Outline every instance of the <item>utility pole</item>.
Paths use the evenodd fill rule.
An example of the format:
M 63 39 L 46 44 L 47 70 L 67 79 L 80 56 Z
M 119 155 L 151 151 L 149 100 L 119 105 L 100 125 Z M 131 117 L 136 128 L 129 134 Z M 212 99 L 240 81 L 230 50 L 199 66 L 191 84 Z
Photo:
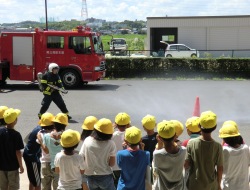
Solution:
M 45 30 L 48 31 L 48 25 L 47 12 L 47 0 L 45 0 L 45 18 L 46 26 Z

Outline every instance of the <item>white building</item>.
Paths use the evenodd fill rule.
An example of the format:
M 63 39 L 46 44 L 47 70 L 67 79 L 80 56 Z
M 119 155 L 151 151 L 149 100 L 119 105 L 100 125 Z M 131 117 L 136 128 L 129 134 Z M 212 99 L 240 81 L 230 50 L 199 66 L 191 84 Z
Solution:
M 160 43 L 161 40 L 166 41 L 169 43 L 178 43 L 185 44 L 190 47 L 199 50 L 250 50 L 250 15 L 244 15 L 240 16 L 204 16 L 182 17 L 147 17 L 147 42 L 148 46 L 147 49 L 157 51 L 160 49 L 165 49 L 164 44 Z

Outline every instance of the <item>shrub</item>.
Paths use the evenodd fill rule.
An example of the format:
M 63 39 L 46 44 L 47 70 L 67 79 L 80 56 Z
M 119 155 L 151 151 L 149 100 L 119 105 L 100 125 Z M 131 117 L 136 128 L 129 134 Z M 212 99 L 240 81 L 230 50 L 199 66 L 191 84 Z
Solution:
M 133 58 L 126 57 L 122 58 L 106 58 L 106 67 L 107 69 L 106 76 L 110 78 L 152 77 L 164 77 L 162 78 L 169 77 L 173 78 L 182 77 L 188 78 L 191 77 L 203 77 L 208 78 L 215 77 L 246 78 L 250 78 L 250 59 L 230 58 L 220 58 L 214 59 L 210 58 L 200 59 L 199 58 L 195 59 L 165 58 L 156 57 L 144 58 Z

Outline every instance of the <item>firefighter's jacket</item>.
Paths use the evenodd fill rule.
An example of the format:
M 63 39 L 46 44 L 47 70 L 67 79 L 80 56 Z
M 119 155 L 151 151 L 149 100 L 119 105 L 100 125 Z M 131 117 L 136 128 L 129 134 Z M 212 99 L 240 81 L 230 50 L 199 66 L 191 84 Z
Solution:
M 47 85 L 48 84 L 54 85 L 60 88 L 64 88 L 61 80 L 59 75 L 58 74 L 54 74 L 50 72 L 46 72 L 43 76 L 41 82 L 41 83 L 43 87 L 43 94 L 46 95 L 50 95 L 54 92 L 58 92 L 59 91 L 55 90 L 54 89 Z

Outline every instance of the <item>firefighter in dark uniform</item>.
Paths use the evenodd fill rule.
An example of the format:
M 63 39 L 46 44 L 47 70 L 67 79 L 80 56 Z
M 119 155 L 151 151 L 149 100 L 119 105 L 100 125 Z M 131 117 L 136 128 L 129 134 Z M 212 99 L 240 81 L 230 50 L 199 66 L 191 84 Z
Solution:
M 66 114 L 68 117 L 68 119 L 71 119 L 71 116 L 68 115 L 68 110 L 61 95 L 59 91 L 47 85 L 48 84 L 54 85 L 60 88 L 64 88 L 62 82 L 58 73 L 59 71 L 59 66 L 55 63 L 50 63 L 48 69 L 49 71 L 47 72 L 42 76 L 41 83 L 42 84 L 44 97 L 41 104 L 42 106 L 38 115 L 39 118 L 41 118 L 42 114 L 46 112 L 48 109 L 52 101 L 56 104 L 61 111 L 61 112 Z

